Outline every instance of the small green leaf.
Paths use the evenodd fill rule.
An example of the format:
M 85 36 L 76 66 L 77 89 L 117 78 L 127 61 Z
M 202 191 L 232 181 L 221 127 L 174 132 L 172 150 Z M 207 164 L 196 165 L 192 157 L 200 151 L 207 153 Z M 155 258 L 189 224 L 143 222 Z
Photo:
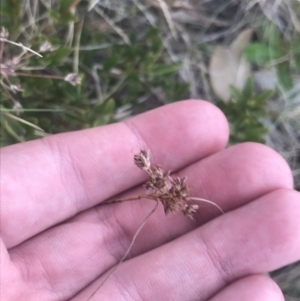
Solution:
M 300 38 L 294 38 L 292 42 L 292 48 L 294 64 L 297 71 L 300 71 Z
M 281 57 L 282 56 L 279 50 L 271 47 L 266 44 L 260 43 L 251 43 L 245 48 L 245 52 L 247 59 L 251 62 L 259 64 L 264 64 L 270 61 Z
M 23 142 L 25 141 L 24 138 L 19 135 L 13 128 L 9 123 L 8 121 L 4 121 L 3 123 L 4 127 L 8 134 L 18 142 Z
M 48 12 L 50 18 L 56 23 L 58 23 L 60 19 L 60 13 L 53 9 L 49 9 Z
M 266 90 L 255 96 L 255 99 L 257 103 L 266 103 L 269 99 L 270 101 L 270 99 L 274 93 L 274 92 L 270 90 Z
M 98 114 L 104 115 L 111 114 L 114 112 L 116 104 L 115 105 L 115 100 L 112 98 L 109 99 L 100 105 L 99 105 L 94 108 L 94 112 Z
M 234 101 L 242 100 L 243 98 L 243 96 L 242 91 L 241 91 L 235 87 L 234 86 L 230 86 L 231 95 Z
M 112 114 L 114 111 L 116 106 L 115 101 L 113 98 L 111 98 L 107 100 L 104 107 L 103 114 Z
M 149 72 L 149 76 L 155 77 L 156 76 L 160 76 L 170 74 L 178 71 L 180 67 L 176 64 L 165 65 L 159 64 L 161 65 L 153 66 Z
M 50 66 L 56 66 L 54 67 L 60 66 L 64 63 L 64 59 L 65 59 L 70 55 L 72 51 L 70 48 L 66 47 L 59 47 L 58 49 L 50 53 L 48 53 L 45 55 L 43 60 L 45 63 L 46 64 Z
M 76 3 L 76 0 L 59 0 L 59 12 L 61 13 L 65 13 L 71 6 L 75 1 Z
M 269 25 L 267 28 L 267 32 L 266 30 L 267 37 L 266 37 L 269 42 L 270 46 L 275 49 L 279 49 L 282 47 L 282 43 L 283 41 L 282 36 L 280 32 L 277 27 L 276 27 L 274 23 L 269 23 Z
M 245 86 L 242 92 L 244 100 L 245 99 L 249 99 L 251 98 L 253 93 L 254 85 L 252 78 L 249 78 L 247 81 Z
M 291 72 L 289 62 L 285 62 L 278 65 L 276 69 L 277 69 L 277 76 L 280 83 L 284 89 L 288 91 L 288 90 L 292 89 L 293 85 L 293 81 L 291 77 Z

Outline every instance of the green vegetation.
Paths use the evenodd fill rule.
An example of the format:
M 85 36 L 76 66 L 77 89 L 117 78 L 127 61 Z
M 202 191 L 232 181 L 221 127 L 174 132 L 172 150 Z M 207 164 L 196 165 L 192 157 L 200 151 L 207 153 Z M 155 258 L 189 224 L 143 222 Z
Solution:
M 259 119 L 262 118 L 266 115 L 266 111 L 265 107 L 267 102 L 271 97 L 273 92 L 267 90 L 257 94 L 254 93 L 253 81 L 249 79 L 246 84 L 244 89 L 240 91 L 233 86 L 231 88 L 231 93 L 232 97 L 228 103 L 219 102 L 218 104 L 227 117 L 230 124 L 230 134 L 231 142 L 234 143 L 250 141 L 264 142 L 264 135 L 266 135 L 268 131 L 267 129 Z
M 1 126 L 1 146 L 32 139 L 42 136 L 46 133 L 56 133 L 101 125 L 117 121 L 116 110 L 126 105 L 130 111 L 140 112 L 164 103 L 163 98 L 146 105 L 141 104 L 144 96 L 160 93 L 167 99 L 174 101 L 179 100 L 187 96 L 188 84 L 177 82 L 176 75 L 179 68 L 178 64 L 167 62 L 162 59 L 164 52 L 164 47 L 157 28 L 150 27 L 140 34 L 133 28 L 129 28 L 131 32 L 127 35 L 120 30 L 120 32 L 107 34 L 98 16 L 92 14 L 86 14 L 86 5 L 79 5 L 76 14 L 71 13 L 69 8 L 74 1 L 58 1 L 55 6 L 47 8 L 40 5 L 39 16 L 35 16 L 34 21 L 41 19 L 38 26 L 35 22 L 29 27 L 30 19 L 26 14 L 23 20 L 18 17 L 22 14 L 22 7 L 18 5 L 14 6 L 13 1 L 5 1 L 1 8 L 2 24 L 9 34 L 8 39 L 26 45 L 44 57 L 39 57 L 17 46 L 2 42 L 4 50 L 2 60 L 2 65 L 10 65 L 13 69 L 8 75 L 3 67 L 1 71 L 2 92 L 1 97 Z M 75 85 L 63 79 L 70 74 L 82 79 L 81 85 Z M 14 94 L 13 86 L 20 93 Z
M 201 65 L 209 59 L 210 51 L 221 42 L 195 44 L 192 51 L 187 48 L 176 53 L 182 42 L 178 36 L 183 28 L 176 30 L 169 19 L 155 5 L 146 7 L 134 1 L 117 9 L 103 5 L 95 5 L 91 11 L 87 13 L 88 3 L 84 1 L 70 0 L 34 1 L 30 4 L 22 6 L 19 1 L 3 0 L 1 4 L 2 43 L 0 80 L 1 84 L 1 137 L 0 141 L 2 146 L 33 139 L 49 134 L 91 127 L 110 123 L 169 102 L 191 97 L 191 82 L 182 76 L 185 53 L 198 58 L 188 61 L 192 70 L 195 63 Z M 254 69 L 274 68 L 276 74 L 278 86 L 273 88 L 275 97 L 288 96 L 290 101 L 298 92 L 289 93 L 294 89 L 293 74 L 300 71 L 300 40 L 295 31 L 289 31 L 289 39 L 276 26 L 262 17 L 250 26 L 255 27 L 255 39 L 245 48 L 245 54 Z M 250 80 L 243 90 L 231 87 L 232 95 L 230 102 L 225 104 L 212 97 L 206 75 L 197 76 L 193 73 L 197 94 L 218 104 L 228 116 L 232 130 L 231 142 L 252 141 L 263 142 L 268 130 L 262 123 L 263 118 L 277 120 L 282 112 L 270 112 L 265 108 L 271 96 L 270 91 L 258 91 Z M 216 13 L 198 34 L 202 38 L 211 31 L 217 21 L 217 17 L 233 6 L 230 1 Z M 3 38 L 16 43 L 21 43 L 42 56 L 36 55 L 19 46 L 5 42 Z M 284 108 L 290 111 L 296 108 L 291 100 Z M 190 24 L 184 28 L 192 36 L 195 30 Z M 159 19 L 154 25 L 150 17 Z M 201 95 L 201 86 L 206 87 Z M 171 42 L 167 44 L 166 36 Z

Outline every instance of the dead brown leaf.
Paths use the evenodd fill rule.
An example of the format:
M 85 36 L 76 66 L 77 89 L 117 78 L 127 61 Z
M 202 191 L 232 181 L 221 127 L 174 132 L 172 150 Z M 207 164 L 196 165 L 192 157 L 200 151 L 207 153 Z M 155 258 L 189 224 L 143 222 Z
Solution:
M 251 39 L 253 33 L 253 29 L 246 29 L 240 33 L 237 38 L 233 41 L 229 47 L 220 46 L 216 47 L 211 58 L 209 66 L 210 83 L 214 92 L 219 98 L 225 102 L 228 102 L 231 96 L 230 87 L 232 85 L 242 90 L 246 82 L 251 73 L 251 66 L 247 61 L 243 54 L 244 49 L 249 43 Z

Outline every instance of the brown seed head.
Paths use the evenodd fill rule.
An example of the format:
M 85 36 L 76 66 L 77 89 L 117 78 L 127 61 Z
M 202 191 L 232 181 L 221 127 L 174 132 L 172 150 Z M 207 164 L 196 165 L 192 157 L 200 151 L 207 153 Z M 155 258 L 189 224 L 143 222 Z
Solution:
M 196 213 L 199 207 L 198 205 L 187 205 L 186 203 L 182 209 L 182 210 L 184 214 L 185 215 L 192 219 L 194 219 L 193 215 L 195 214 L 193 213 Z
M 150 155 L 149 151 L 141 150 L 139 154 L 134 155 L 134 162 L 139 168 L 148 172 L 149 171 L 151 166 L 150 159 Z
M 193 218 L 193 214 L 197 211 L 198 207 L 197 205 L 191 205 L 186 203 L 191 199 L 190 196 L 188 187 L 186 183 L 187 178 L 172 177 L 168 171 L 167 173 L 160 167 L 151 165 L 149 151 L 141 150 L 140 153 L 134 156 L 134 163 L 141 169 L 147 172 L 149 176 L 148 181 L 143 185 L 146 189 L 151 191 L 147 196 L 152 199 L 157 200 L 161 202 L 164 208 L 165 214 L 168 214 L 169 212 L 174 213 L 178 211 L 182 211 L 187 217 Z
M 150 181 L 149 181 L 154 188 L 161 189 L 165 187 L 166 187 L 167 184 L 166 184 L 164 172 L 161 168 L 157 166 L 152 166 L 149 173 L 150 177 Z
M 176 198 L 181 199 L 185 201 L 187 201 L 189 197 L 189 193 L 188 188 L 186 182 L 187 178 L 173 177 L 169 176 L 169 179 L 172 186 L 171 185 L 170 191 L 169 189 L 171 195 Z
M 169 194 L 161 194 L 158 199 L 160 200 L 163 205 L 165 214 L 168 214 L 169 212 L 174 213 L 180 210 L 181 210 L 182 205 L 181 207 L 180 201 L 175 200 L 171 198 Z

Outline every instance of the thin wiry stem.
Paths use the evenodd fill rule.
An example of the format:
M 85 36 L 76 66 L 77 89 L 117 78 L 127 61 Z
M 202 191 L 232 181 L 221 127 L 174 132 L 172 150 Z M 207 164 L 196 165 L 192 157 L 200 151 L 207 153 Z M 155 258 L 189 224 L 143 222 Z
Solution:
M 123 256 L 122 258 L 116 266 L 111 270 L 100 284 L 92 294 L 87 300 L 88 301 L 92 299 L 93 297 L 109 278 L 122 263 L 128 255 L 137 237 L 151 216 L 156 210 L 158 206 L 158 200 L 153 200 L 156 201 L 155 207 L 151 210 L 151 211 L 146 217 L 139 227 L 134 236 L 126 252 Z
M 0 41 L 6 42 L 13 45 L 17 46 L 27 51 L 31 52 L 36 55 L 40 57 L 42 57 L 42 55 L 41 55 L 37 52 L 36 52 L 29 48 L 25 46 L 21 43 L 17 43 L 6 39 L 4 38 L 0 38 Z
M 0 63 L 2 60 L 4 48 L 4 41 L 0 41 Z
M 131 197 L 118 199 L 108 200 L 102 203 L 101 205 L 104 204 L 102 205 L 108 204 L 119 203 L 127 201 L 132 201 L 141 200 L 145 199 L 143 200 L 154 200 L 154 198 L 148 195 L 143 195 L 141 196 Z
M 21 61 L 20 62 L 28 59 L 33 56 L 35 55 L 32 53 L 28 53 L 25 51 L 17 58 Z
M 15 73 L 15 75 L 19 76 L 28 77 L 40 78 L 44 78 L 55 79 L 62 80 L 65 78 L 62 76 L 53 75 L 41 74 L 35 74 L 19 73 Z
M 173 21 L 168 7 L 164 0 L 158 0 L 160 6 L 164 15 L 171 32 L 173 37 L 176 38 L 177 36 L 176 30 L 175 29 L 175 25 Z
M 45 131 L 41 128 L 37 126 L 36 125 L 29 122 L 23 119 L 11 114 L 7 112 L 3 114 L 7 115 L 6 116 L 10 118 L 18 121 L 19 122 L 27 125 L 34 128 L 35 129 L 39 131 L 43 132 Z
M 130 45 L 131 43 L 129 38 L 126 34 L 121 28 L 117 26 L 113 20 L 109 18 L 101 8 L 96 6 L 95 9 L 95 10 L 108 24 L 123 40 L 127 45 Z
M 11 95 L 5 85 L 2 80 L 0 80 L 0 84 L 4 91 L 12 102 L 13 102 L 14 105 L 19 105 L 18 101 Z
M 221 208 L 220 206 L 219 206 L 215 203 L 206 199 L 194 197 L 191 197 L 190 200 L 192 200 L 202 202 L 208 203 L 215 206 L 216 207 L 224 214 L 225 213 Z
M 73 71 L 74 73 L 78 73 L 79 57 L 79 51 L 80 43 L 82 32 L 83 25 L 84 21 L 81 21 L 79 25 L 79 28 L 77 34 L 76 32 L 75 43 L 74 56 L 73 67 Z
M 10 77 L 4 77 L 3 81 L 1 79 L 1 83 L 7 86 L 6 87 L 7 89 L 11 89 L 8 87 L 12 85 L 12 84 L 9 78 Z M 4 81 L 4 79 L 8 84 L 8 86 Z

